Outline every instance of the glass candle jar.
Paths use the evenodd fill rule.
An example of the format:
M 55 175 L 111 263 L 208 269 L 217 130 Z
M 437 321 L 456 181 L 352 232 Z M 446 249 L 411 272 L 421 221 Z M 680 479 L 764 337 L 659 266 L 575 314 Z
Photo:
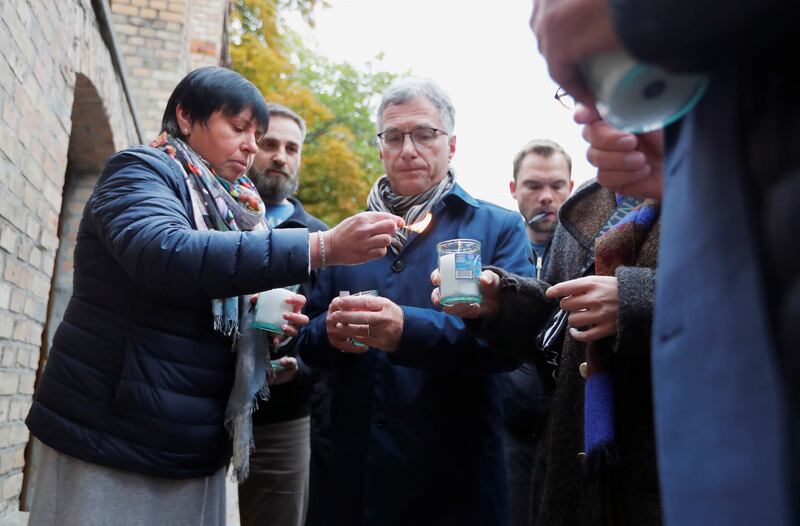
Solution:
M 293 305 L 285 301 L 292 296 L 298 288 L 296 285 L 288 288 L 279 288 L 273 289 L 259 293 L 255 309 L 255 314 L 252 326 L 259 329 L 280 334 L 284 333 L 282 327 L 287 323 L 283 316 L 284 313 L 289 313 L 293 311 Z
M 436 247 L 437 251 L 440 277 L 440 301 L 442 305 L 448 306 L 460 303 L 480 303 L 481 299 L 479 278 L 481 271 L 481 245 L 479 241 L 471 239 L 453 239 L 438 243 Z

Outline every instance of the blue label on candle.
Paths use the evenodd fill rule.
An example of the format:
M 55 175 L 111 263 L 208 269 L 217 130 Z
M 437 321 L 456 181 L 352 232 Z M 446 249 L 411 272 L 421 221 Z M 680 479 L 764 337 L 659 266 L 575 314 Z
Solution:
M 481 269 L 481 263 L 480 254 L 456 253 L 455 256 L 455 279 L 467 280 L 471 280 L 479 278 Z

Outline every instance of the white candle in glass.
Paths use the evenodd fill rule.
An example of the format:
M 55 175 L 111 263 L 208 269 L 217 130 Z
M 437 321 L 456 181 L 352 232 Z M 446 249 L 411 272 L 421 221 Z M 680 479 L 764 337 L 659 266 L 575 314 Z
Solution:
M 477 303 L 481 302 L 480 288 L 478 276 L 480 267 L 480 243 L 474 240 L 453 240 L 442 242 L 437 245 L 439 256 L 440 288 L 440 296 L 442 304 L 447 305 L 458 303 Z
M 260 293 L 257 301 L 253 326 L 260 329 L 283 334 L 282 326 L 288 322 L 283 318 L 283 313 L 293 312 L 293 306 L 285 301 L 294 293 L 284 288 L 277 288 Z

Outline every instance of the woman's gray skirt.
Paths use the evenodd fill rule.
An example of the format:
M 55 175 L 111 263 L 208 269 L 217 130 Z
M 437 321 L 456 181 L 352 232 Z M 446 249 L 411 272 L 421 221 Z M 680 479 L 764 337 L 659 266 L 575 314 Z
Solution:
M 103 526 L 110 525 L 121 526 L 148 525 L 225 526 L 225 468 L 221 469 L 210 477 L 178 480 L 158 478 L 92 464 L 60 453 L 43 445 L 40 465 L 35 476 L 35 484 L 29 526 Z

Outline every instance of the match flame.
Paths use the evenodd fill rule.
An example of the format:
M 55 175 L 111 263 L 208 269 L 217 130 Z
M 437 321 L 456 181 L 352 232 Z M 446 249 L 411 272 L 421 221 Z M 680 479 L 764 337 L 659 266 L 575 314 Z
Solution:
M 407 229 L 418 233 L 422 233 L 426 229 L 430 223 L 433 215 L 429 212 L 423 219 L 417 222 L 412 224 L 405 227 Z

